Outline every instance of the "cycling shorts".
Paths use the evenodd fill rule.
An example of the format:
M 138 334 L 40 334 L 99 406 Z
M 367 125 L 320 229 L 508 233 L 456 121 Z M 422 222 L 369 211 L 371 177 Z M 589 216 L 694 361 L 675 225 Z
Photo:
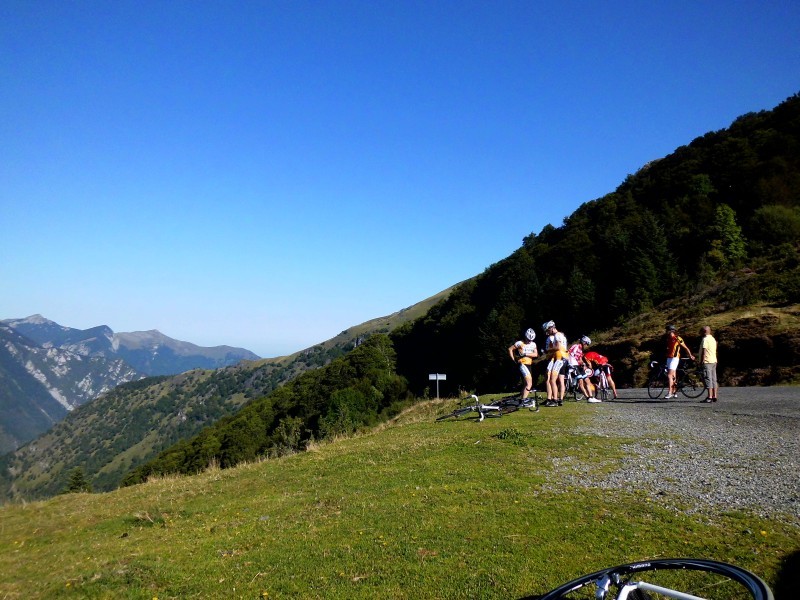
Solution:
M 679 364 L 680 358 L 678 357 L 669 357 L 671 358 L 667 358 L 666 364 L 666 368 L 669 370 L 677 370 Z
M 552 372 L 554 371 L 560 374 L 565 364 L 565 359 L 557 359 L 553 358 L 548 364 L 547 369 L 548 372 Z
M 523 362 L 519 362 L 519 370 L 522 376 L 526 378 L 528 378 L 532 376 L 529 368 L 528 365 L 524 364 Z

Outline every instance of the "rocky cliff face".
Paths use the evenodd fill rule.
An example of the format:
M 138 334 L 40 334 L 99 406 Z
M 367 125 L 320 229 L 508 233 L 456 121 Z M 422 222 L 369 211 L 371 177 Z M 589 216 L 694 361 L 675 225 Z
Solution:
M 89 354 L 81 344 L 69 344 L 62 348 L 51 344 L 41 345 L 5 325 L 0 325 L 0 400 L 4 408 L 0 417 L 0 454 L 10 451 L 41 433 L 60 420 L 70 411 L 123 383 L 143 378 L 144 374 L 140 373 L 121 359 Z
M 126 333 L 115 333 L 106 325 L 83 330 L 66 327 L 38 315 L 33 315 L 24 319 L 8 319 L 0 322 L 0 418 L 0 454 L 11 451 L 42 433 L 76 407 L 94 399 L 121 384 L 153 375 L 171 375 L 198 368 L 213 369 L 232 365 L 244 360 L 255 360 L 260 358 L 248 350 L 226 346 L 205 348 L 170 338 L 157 331 Z

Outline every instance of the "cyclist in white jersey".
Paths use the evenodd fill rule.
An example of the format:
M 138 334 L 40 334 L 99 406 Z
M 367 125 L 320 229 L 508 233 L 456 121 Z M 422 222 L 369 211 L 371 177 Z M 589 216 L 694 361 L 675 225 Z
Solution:
M 544 406 L 562 406 L 565 393 L 565 376 L 562 371 L 568 357 L 566 336 L 558 331 L 553 321 L 548 321 L 541 326 L 547 336 L 545 349 L 550 361 L 547 367 L 547 399 Z
M 532 328 L 528 328 L 524 335 L 525 341 L 517 341 L 508 348 L 509 355 L 514 362 L 518 364 L 520 373 L 524 379 L 524 385 L 521 396 L 523 406 L 533 405 L 533 401 L 529 401 L 528 397 L 533 387 L 533 383 L 531 371 L 531 366 L 534 358 L 538 357 L 538 349 L 535 343 L 535 332 Z

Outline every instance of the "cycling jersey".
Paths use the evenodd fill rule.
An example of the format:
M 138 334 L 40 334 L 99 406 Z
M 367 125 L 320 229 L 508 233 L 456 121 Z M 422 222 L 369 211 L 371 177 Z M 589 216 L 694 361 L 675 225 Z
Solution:
M 530 365 L 533 361 L 533 357 L 537 356 L 538 351 L 535 342 L 531 342 L 525 343 L 521 341 L 517 341 L 514 345 L 517 356 L 517 361 L 523 365 Z
M 667 339 L 667 346 L 666 344 L 667 353 L 666 354 L 667 358 L 674 358 L 679 357 L 680 353 L 680 349 L 684 342 L 682 338 L 676 334 L 668 334 Z
M 546 351 L 551 355 L 554 360 L 561 360 L 567 358 L 567 353 L 565 349 L 567 345 L 567 341 L 565 335 L 561 332 L 556 332 L 556 333 L 548 336 L 546 342 Z
M 576 366 L 580 364 L 584 356 L 582 344 L 576 343 L 569 347 L 568 351 L 569 357 L 569 362 L 572 366 Z
M 593 351 L 591 351 L 584 354 L 584 358 L 589 361 L 595 363 L 599 365 L 604 365 L 609 363 L 608 358 Z

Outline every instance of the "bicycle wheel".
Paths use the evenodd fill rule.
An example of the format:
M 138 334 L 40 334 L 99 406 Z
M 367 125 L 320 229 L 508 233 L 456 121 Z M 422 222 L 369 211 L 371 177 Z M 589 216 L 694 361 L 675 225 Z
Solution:
M 680 374 L 679 381 L 680 390 L 683 395 L 689 398 L 698 398 L 705 390 L 705 384 L 703 380 L 695 370 L 687 370 Z
M 567 399 L 579 402 L 585 399 L 586 397 L 582 392 L 577 379 L 572 372 L 565 378 L 565 400 Z
M 476 410 L 474 407 L 470 406 L 456 409 L 450 413 L 440 416 L 436 418 L 436 422 L 438 422 L 453 419 L 453 420 L 457 419 L 463 415 L 467 413 L 472 412 Z
M 614 600 L 622 596 L 635 600 L 660 600 L 670 598 L 717 600 L 774 600 L 771 590 L 763 580 L 745 569 L 722 562 L 699 559 L 660 559 L 656 560 L 621 565 L 583 576 L 563 585 L 541 596 L 530 596 L 527 600 L 537 599 L 541 600 L 578 599 Z
M 580 402 L 587 398 L 583 393 L 577 383 L 574 388 L 570 391 L 572 397 L 575 401 Z
M 652 377 L 648 384 L 648 394 L 651 399 L 655 399 L 660 398 L 663 393 L 666 386 L 666 381 L 663 375 Z
M 500 409 L 499 414 L 500 416 L 514 412 L 520 409 L 520 404 L 516 402 L 506 402 L 499 405 Z

